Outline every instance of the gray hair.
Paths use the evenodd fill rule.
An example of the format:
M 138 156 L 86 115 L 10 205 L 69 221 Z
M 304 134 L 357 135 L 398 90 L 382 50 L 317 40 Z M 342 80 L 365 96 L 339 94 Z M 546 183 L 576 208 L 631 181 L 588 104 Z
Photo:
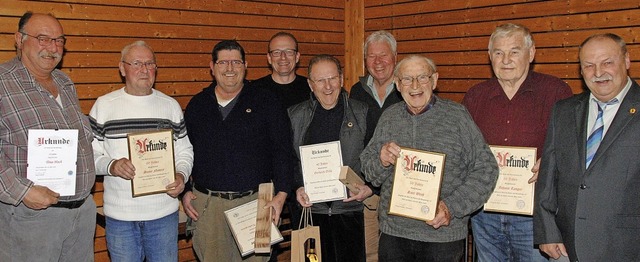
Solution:
M 525 48 L 531 48 L 535 44 L 529 29 L 522 25 L 511 23 L 506 24 L 498 25 L 491 35 L 488 47 L 489 53 L 492 50 L 494 41 L 499 38 L 510 37 L 517 34 L 521 34 L 524 40 Z
M 605 33 L 601 34 L 596 34 L 592 35 L 587 38 L 580 44 L 579 49 L 579 53 L 580 53 L 584 45 L 591 41 L 591 40 L 600 39 L 608 39 L 612 40 L 617 43 L 620 47 L 621 51 L 623 55 L 627 54 L 627 49 L 626 44 L 623 38 L 615 34 L 611 33 Z
M 424 56 L 420 55 L 411 55 L 407 57 L 398 62 L 394 69 L 394 76 L 399 77 L 400 77 L 400 69 L 406 62 L 414 60 L 423 61 L 432 69 L 432 73 L 436 73 L 437 72 L 437 68 L 435 63 L 430 59 Z
M 124 47 L 121 52 L 121 61 L 124 61 L 125 56 L 127 55 L 131 48 L 137 46 L 144 47 L 148 48 L 151 52 L 153 56 L 153 58 L 154 62 L 156 60 L 155 53 L 154 53 L 152 48 L 144 41 L 140 40 L 138 40 Z
M 366 53 L 368 49 L 368 47 L 370 43 L 379 42 L 386 42 L 389 46 L 394 56 L 395 55 L 397 54 L 397 43 L 393 35 L 390 33 L 384 30 L 374 31 L 371 35 L 370 34 L 367 38 L 364 44 L 364 55 L 366 58 Z

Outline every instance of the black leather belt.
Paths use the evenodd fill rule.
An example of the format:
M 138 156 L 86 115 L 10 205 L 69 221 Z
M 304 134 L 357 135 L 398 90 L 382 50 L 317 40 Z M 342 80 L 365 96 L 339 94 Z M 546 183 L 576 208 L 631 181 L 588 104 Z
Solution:
M 251 190 L 243 192 L 229 192 L 215 191 L 200 187 L 194 184 L 194 188 L 198 191 L 204 194 L 211 195 L 209 196 L 214 196 L 225 199 L 230 200 L 236 199 L 252 195 L 252 194 L 257 193 L 257 190 Z
M 70 209 L 74 209 L 79 207 L 83 205 L 86 199 L 81 199 L 83 200 L 69 201 L 59 201 L 58 203 L 50 205 L 49 207 L 64 208 Z

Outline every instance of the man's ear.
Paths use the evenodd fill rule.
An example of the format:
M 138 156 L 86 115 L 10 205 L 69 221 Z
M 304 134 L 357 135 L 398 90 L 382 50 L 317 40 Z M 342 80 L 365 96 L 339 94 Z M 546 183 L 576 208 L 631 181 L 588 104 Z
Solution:
M 15 45 L 18 50 L 22 50 L 22 45 L 23 45 L 22 41 L 23 37 L 23 34 L 19 32 L 16 32 L 14 35 L 15 41 Z

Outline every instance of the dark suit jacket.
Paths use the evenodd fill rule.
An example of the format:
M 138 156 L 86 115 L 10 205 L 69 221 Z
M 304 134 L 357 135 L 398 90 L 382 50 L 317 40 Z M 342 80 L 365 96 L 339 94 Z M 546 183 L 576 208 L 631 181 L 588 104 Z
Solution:
M 558 102 L 554 108 L 548 128 L 538 181 L 536 185 L 534 220 L 534 240 L 536 244 L 553 243 L 565 243 L 571 261 L 640 261 L 640 86 L 633 82 L 603 139 L 589 168 L 585 169 L 586 140 L 589 92 L 587 92 Z

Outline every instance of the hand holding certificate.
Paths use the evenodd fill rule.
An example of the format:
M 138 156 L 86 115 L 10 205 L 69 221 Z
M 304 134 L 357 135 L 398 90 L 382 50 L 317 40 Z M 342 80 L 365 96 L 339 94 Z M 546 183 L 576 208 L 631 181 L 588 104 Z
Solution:
M 499 175 L 496 187 L 484 207 L 485 211 L 526 215 L 533 215 L 534 187 L 534 183 L 529 184 L 528 181 L 533 174 L 531 170 L 536 161 L 536 148 L 500 146 L 489 146 L 496 159 L 499 167 Z
M 131 181 L 133 197 L 158 193 L 168 192 L 166 186 L 175 181 L 175 173 L 174 154 L 172 130 L 165 130 L 161 131 L 133 134 L 129 134 L 127 138 L 129 149 L 129 159 L 136 169 L 136 174 Z
M 445 155 L 440 153 L 430 152 L 407 148 L 401 148 L 401 152 L 395 164 L 395 169 L 390 206 L 389 214 L 402 216 L 425 221 L 433 220 L 435 216 L 438 203 L 441 183 L 445 160 Z
M 311 203 L 327 202 L 331 201 L 347 199 L 347 192 L 345 186 L 339 179 L 342 165 L 342 159 L 340 143 L 338 140 L 333 142 L 323 143 L 304 146 L 300 146 L 300 154 L 305 191 L 308 196 Z

